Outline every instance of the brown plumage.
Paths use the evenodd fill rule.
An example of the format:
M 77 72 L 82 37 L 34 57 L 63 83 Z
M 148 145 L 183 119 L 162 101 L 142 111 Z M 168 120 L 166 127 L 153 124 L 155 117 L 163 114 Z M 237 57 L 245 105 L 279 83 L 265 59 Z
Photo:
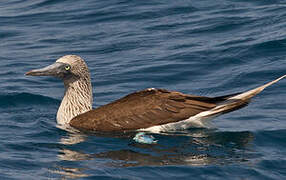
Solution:
M 225 101 L 233 95 L 213 98 L 188 95 L 172 91 L 168 91 L 164 89 L 154 89 L 152 88 L 130 94 L 109 104 L 100 107 L 77 116 L 72 119 L 70 123 L 71 126 L 80 129 L 96 131 L 112 131 L 133 130 L 147 128 L 154 126 L 177 122 L 183 120 L 185 120 L 192 116 L 204 111 L 207 111 L 215 107 L 220 103 Z M 240 103 L 244 105 L 248 101 L 241 101 Z
M 243 93 L 239 93 L 218 97 L 208 97 L 189 95 L 178 92 L 152 88 L 130 94 L 118 100 L 93 110 L 91 110 L 92 100 L 92 92 L 89 72 L 84 60 L 78 56 L 72 55 L 68 55 L 58 59 L 56 63 L 48 67 L 27 72 L 26 75 L 41 76 L 55 76 L 61 78 L 64 82 L 66 90 L 65 94 L 58 112 L 57 119 L 59 124 L 68 124 L 73 127 L 81 130 L 90 131 L 130 131 L 132 130 L 156 128 L 157 131 L 178 129 L 190 127 L 192 121 L 203 119 L 238 109 L 248 104 L 251 98 L 260 92 L 265 88 L 275 83 L 285 77 L 285 75 L 271 82 L 259 87 Z

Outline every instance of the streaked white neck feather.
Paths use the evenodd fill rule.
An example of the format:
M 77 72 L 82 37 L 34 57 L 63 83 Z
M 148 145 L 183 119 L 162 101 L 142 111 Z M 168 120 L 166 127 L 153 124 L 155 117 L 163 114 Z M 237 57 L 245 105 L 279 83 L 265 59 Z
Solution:
M 92 93 L 92 88 L 89 76 L 85 78 L 73 79 L 64 80 L 65 89 L 65 93 L 60 106 L 57 113 L 57 123 L 61 125 L 64 125 L 69 123 L 71 119 L 78 115 L 88 111 L 92 109 L 92 104 L 93 100 Z

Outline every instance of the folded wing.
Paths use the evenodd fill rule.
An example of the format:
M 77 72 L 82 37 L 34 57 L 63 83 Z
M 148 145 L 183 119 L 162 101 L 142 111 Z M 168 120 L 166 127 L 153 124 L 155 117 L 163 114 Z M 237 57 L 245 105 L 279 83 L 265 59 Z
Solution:
M 164 89 L 148 89 L 130 94 L 118 100 L 90 111 L 82 114 L 74 118 L 70 123 L 71 126 L 81 130 L 104 131 L 127 131 L 132 130 L 170 123 L 184 120 L 201 112 L 209 110 L 216 107 L 220 103 L 224 102 L 228 98 L 235 95 L 231 95 L 213 98 L 198 96 L 188 95 L 172 91 L 168 91 Z

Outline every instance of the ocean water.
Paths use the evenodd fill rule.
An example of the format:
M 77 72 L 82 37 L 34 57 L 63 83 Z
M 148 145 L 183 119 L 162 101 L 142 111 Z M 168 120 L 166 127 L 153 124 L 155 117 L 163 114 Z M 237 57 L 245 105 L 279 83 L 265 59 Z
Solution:
M 137 90 L 153 87 L 179 91 L 190 94 L 209 96 L 216 96 L 248 90 L 286 74 L 286 2 L 282 0 L 203 0 L 199 1 L 185 0 L 172 1 L 168 0 L 148 1 L 120 0 L 100 1 L 96 0 L 76 1 L 34 0 L 11 0 L 0 2 L 0 148 L 0 179 L 228 179 L 286 179 L 286 93 L 286 79 L 270 87 L 254 98 L 250 105 L 240 110 L 213 119 L 213 127 L 160 134 L 152 134 L 159 143 L 152 145 L 135 143 L 132 139 L 135 134 L 72 134 L 56 127 L 56 113 L 64 91 L 63 83 L 51 77 L 25 77 L 24 72 L 51 64 L 58 58 L 67 54 L 76 54 L 85 59 L 91 71 L 94 97 L 94 107 L 98 107 Z

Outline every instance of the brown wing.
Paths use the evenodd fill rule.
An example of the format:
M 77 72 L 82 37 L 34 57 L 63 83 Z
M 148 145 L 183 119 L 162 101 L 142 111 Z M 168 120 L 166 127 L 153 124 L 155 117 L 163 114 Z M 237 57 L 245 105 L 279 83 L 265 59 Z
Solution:
M 222 97 L 213 98 L 188 95 L 177 92 L 169 91 L 162 89 L 147 89 L 145 90 L 133 93 L 111 103 L 82 114 L 72 119 L 70 125 L 75 128 L 83 130 L 102 131 L 123 131 L 134 130 L 142 128 L 147 128 L 153 126 L 184 120 L 203 111 L 206 111 L 215 107 L 218 102 L 225 100 L 226 96 Z

